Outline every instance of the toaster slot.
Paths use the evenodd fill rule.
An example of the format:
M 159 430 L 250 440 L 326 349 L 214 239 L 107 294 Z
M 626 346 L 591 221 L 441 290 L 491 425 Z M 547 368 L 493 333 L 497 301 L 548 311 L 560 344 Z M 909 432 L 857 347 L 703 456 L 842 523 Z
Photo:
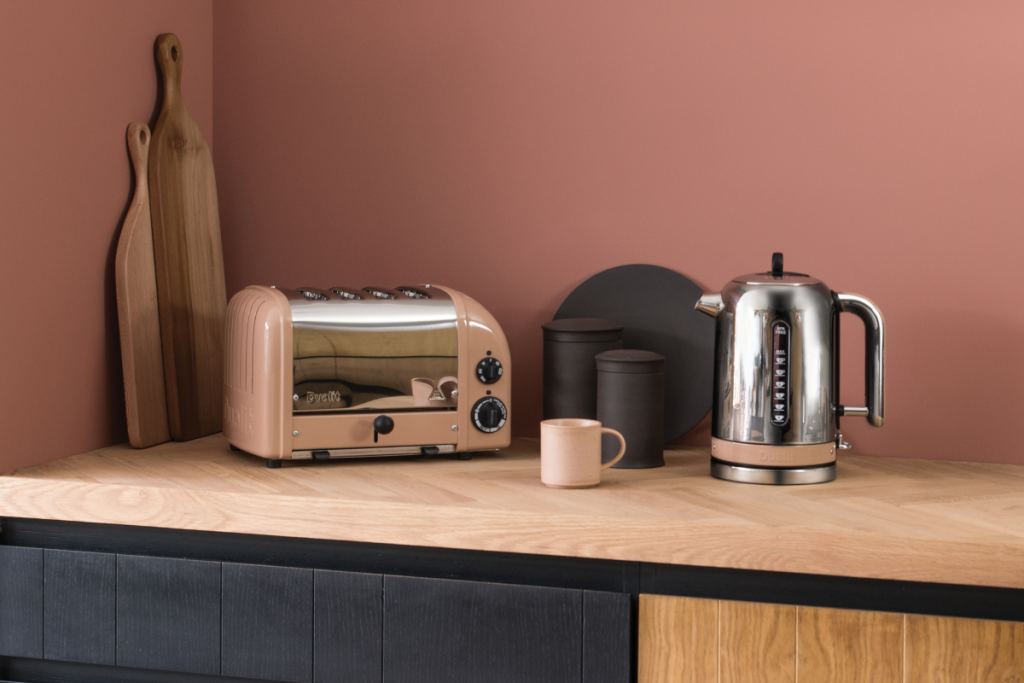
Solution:
M 423 300 L 432 298 L 428 293 L 420 289 L 409 287 L 401 287 L 401 286 L 396 289 L 409 298 Z
M 363 291 L 378 299 L 392 300 L 399 298 L 398 292 L 386 288 L 370 287 L 364 287 Z
M 328 301 L 331 297 L 325 292 L 319 289 L 307 287 L 300 287 L 295 290 L 307 300 L 314 301 Z
M 341 287 L 332 287 L 330 291 L 342 299 L 349 300 L 362 300 L 364 297 L 360 293 L 355 290 Z

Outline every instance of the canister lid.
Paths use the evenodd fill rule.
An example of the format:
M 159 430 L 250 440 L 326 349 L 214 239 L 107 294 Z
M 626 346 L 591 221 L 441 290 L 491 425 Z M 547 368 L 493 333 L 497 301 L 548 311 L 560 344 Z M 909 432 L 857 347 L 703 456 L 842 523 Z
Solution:
M 607 372 L 633 374 L 646 374 L 663 372 L 665 357 L 653 352 L 641 350 L 625 349 L 608 351 L 595 355 L 598 372 Z
M 621 340 L 624 325 L 610 320 L 591 318 L 567 318 L 552 321 L 542 325 L 545 341 L 566 342 L 604 342 Z

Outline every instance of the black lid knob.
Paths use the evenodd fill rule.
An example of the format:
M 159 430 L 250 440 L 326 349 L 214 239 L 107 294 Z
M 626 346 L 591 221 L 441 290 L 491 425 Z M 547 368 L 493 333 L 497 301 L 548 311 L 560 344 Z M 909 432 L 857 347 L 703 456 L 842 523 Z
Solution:
M 774 252 L 772 258 L 772 276 L 777 278 L 782 277 L 784 273 L 783 258 L 783 254 L 780 252 Z
M 380 434 L 388 434 L 392 432 L 394 428 L 394 422 L 392 418 L 385 415 L 380 415 L 373 421 L 374 430 Z

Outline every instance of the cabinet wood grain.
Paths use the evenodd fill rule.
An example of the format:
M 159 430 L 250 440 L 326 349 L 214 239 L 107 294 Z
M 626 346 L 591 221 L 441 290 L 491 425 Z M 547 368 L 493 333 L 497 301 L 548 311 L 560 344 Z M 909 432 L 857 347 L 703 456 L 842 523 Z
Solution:
M 568 683 L 581 680 L 582 630 L 582 591 L 500 584 L 385 576 L 384 605 L 384 683 Z
M 305 569 L 224 563 L 223 568 L 223 622 L 221 656 L 221 674 L 228 676 L 308 683 L 313 676 L 313 570 Z
M 382 677 L 383 575 L 316 570 L 314 576 L 313 683 L 379 683 Z
M 798 607 L 798 675 L 801 680 L 817 683 L 903 683 L 903 615 L 876 612 Z
M 639 683 L 789 683 L 794 681 L 817 683 L 1019 683 L 1024 680 L 1024 623 L 739 602 L 705 600 L 641 594 L 639 622 Z
M 203 674 L 220 674 L 221 580 L 221 563 L 180 559 L 117 555 L 116 625 L 117 643 L 116 661 L 119 666 Z
M 796 683 L 796 608 L 792 606 L 756 603 L 721 601 L 720 617 L 719 683 Z
M 695 683 L 716 682 L 718 673 L 718 637 L 719 601 L 667 596 L 641 595 L 639 599 L 638 683 Z
M 906 683 L 1017 683 L 1024 680 L 1024 623 L 907 615 L 906 620 Z
M 42 549 L 0 546 L 0 656 L 28 657 L 39 658 L 43 656 L 43 553 Z
M 583 591 L 583 666 L 582 683 L 629 683 L 631 679 L 631 598 L 629 594 Z
M 54 660 L 110 665 L 115 665 L 116 639 L 116 556 L 108 553 L 80 552 L 48 549 L 44 551 L 45 566 L 44 577 L 44 658 Z

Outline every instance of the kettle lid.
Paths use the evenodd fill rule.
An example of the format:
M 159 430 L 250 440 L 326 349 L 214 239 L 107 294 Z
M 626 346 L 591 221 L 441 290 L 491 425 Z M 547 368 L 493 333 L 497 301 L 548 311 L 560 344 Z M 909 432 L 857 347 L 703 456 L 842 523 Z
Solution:
M 785 271 L 783 265 L 783 253 L 775 252 L 772 258 L 772 267 L 771 271 L 760 273 L 755 273 L 739 276 L 733 279 L 734 283 L 753 285 L 770 284 L 794 286 L 809 285 L 822 285 L 821 280 L 802 273 Z

